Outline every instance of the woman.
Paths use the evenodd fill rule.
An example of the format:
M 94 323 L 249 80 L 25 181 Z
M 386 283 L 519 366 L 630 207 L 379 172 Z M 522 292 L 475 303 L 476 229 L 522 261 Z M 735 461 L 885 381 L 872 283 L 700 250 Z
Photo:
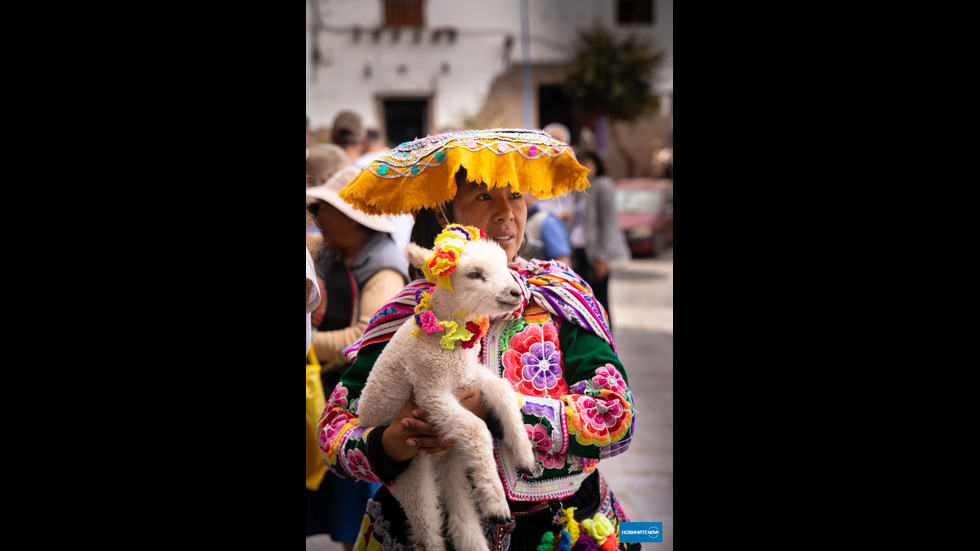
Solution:
M 448 223 L 476 226 L 504 249 L 526 292 L 523 310 L 494 319 L 480 343 L 482 361 L 508 380 L 520 395 L 521 411 L 539 462 L 530 476 L 508 468 L 507 451 L 495 443 L 495 456 L 512 512 L 509 523 L 483 523 L 490 549 L 528 549 L 564 536 L 571 547 L 604 549 L 625 548 L 614 534 L 619 522 L 628 520 L 597 470 L 598 460 L 627 450 L 632 433 L 632 396 L 605 321 L 605 311 L 593 298 L 587 285 L 562 262 L 532 260 L 528 262 L 519 257 L 527 214 L 521 189 L 542 197 L 586 187 L 585 169 L 575 161 L 567 145 L 539 131 L 493 130 L 443 134 L 405 144 L 380 157 L 340 194 L 365 212 L 417 212 L 412 241 L 431 247 L 436 234 Z M 389 484 L 418 453 L 437 453 L 454 445 L 437 434 L 410 398 L 391 426 L 366 428 L 358 425 L 356 401 L 373 365 L 393 333 L 413 313 L 416 289 L 431 289 L 433 283 L 417 278 L 375 316 L 362 338 L 345 352 L 354 361 L 331 395 L 317 429 L 318 445 L 330 469 L 340 476 Z M 385 487 L 367 504 L 357 548 L 409 549 L 404 512 Z M 500 431 L 481 403 L 478 388 L 471 387 L 456 394 L 463 406 L 486 421 L 491 433 Z
M 307 197 L 314 202 L 308 207 L 320 228 L 325 250 L 320 252 L 316 267 L 321 297 L 329 297 L 312 314 L 312 347 L 323 368 L 321 378 L 325 392 L 330 393 L 349 363 L 341 351 L 360 337 L 374 313 L 408 283 L 407 260 L 397 248 L 391 236 L 395 228 L 385 216 L 370 216 L 357 211 L 339 199 L 338 192 L 359 172 L 351 165 L 339 170 L 323 185 L 307 189 Z M 307 489 L 307 535 L 328 534 L 336 541 L 343 542 L 348 551 L 353 547 L 365 503 L 381 485 L 325 476 L 316 490 Z
M 593 150 L 585 150 L 578 155 L 579 162 L 589 170 L 590 187 L 588 194 L 576 192 L 574 202 L 574 217 L 570 238 L 573 250 L 572 265 L 577 274 L 582 275 L 593 291 L 595 297 L 607 310 L 609 327 L 612 328 L 608 289 L 611 264 L 628 260 L 630 253 L 623 233 L 619 226 L 615 198 L 614 181 L 606 175 L 601 157 Z

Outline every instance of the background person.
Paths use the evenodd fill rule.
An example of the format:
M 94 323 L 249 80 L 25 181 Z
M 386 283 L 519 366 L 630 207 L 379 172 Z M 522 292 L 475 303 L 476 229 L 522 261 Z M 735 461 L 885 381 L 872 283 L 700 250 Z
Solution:
M 530 192 L 523 195 L 527 208 L 527 221 L 525 227 L 525 239 L 521 251 L 521 256 L 528 260 L 534 258 L 545 260 L 553 259 L 571 266 L 571 250 L 565 225 L 557 216 L 541 208 L 541 202 Z
M 396 247 L 390 235 L 394 228 L 385 216 L 370 216 L 356 210 L 338 198 L 338 192 L 359 172 L 351 164 L 335 173 L 326 184 L 307 189 L 307 196 L 317 201 L 309 207 L 320 228 L 325 248 L 316 266 L 322 296 L 330 297 L 325 306 L 314 311 L 311 320 L 313 349 L 323 368 L 321 376 L 325 393 L 329 395 L 349 364 L 342 351 L 360 337 L 376 310 L 402 289 L 408 280 L 406 258 Z M 378 488 L 380 484 L 328 475 L 324 477 L 318 490 L 306 490 L 306 535 L 329 534 L 333 540 L 342 542 L 348 551 L 353 548 L 365 504 Z
M 360 115 L 353 111 L 347 110 L 343 110 L 336 115 L 331 126 L 331 142 L 345 151 L 349 161 L 353 163 L 362 153 L 364 145 L 365 133 Z
M 574 219 L 569 238 L 573 249 L 572 268 L 582 276 L 591 286 L 597 300 L 601 302 L 609 315 L 609 326 L 612 326 L 608 289 L 611 265 L 625 263 L 631 257 L 625 237 L 619 226 L 615 200 L 615 189 L 613 180 L 606 175 L 601 158 L 595 150 L 588 149 L 577 155 L 581 164 L 589 169 L 590 190 L 574 195 Z

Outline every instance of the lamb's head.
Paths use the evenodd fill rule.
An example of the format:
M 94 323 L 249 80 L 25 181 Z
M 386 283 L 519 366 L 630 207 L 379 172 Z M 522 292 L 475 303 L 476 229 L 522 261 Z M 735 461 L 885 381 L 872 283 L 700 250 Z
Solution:
M 421 269 L 429 280 L 453 293 L 456 297 L 458 308 L 476 316 L 492 316 L 512 312 L 520 308 L 522 301 L 521 288 L 508 267 L 506 253 L 499 245 L 486 239 L 482 231 L 474 227 L 451 224 L 436 238 L 434 249 L 427 249 L 410 242 L 406 248 L 406 253 L 411 264 Z

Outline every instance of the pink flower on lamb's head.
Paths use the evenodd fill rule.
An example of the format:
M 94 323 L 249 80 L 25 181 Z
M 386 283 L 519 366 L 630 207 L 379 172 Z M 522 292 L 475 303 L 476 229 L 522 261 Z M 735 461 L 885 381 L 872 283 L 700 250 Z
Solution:
M 612 364 L 607 363 L 606 365 L 597 369 L 595 376 L 592 377 L 592 383 L 594 387 L 601 389 L 606 389 L 625 394 L 627 388 L 626 384 L 616 369 Z
M 347 451 L 346 455 L 350 470 L 350 474 L 360 479 L 368 480 L 381 483 L 381 481 L 374 473 L 366 456 L 360 450 L 352 449 Z

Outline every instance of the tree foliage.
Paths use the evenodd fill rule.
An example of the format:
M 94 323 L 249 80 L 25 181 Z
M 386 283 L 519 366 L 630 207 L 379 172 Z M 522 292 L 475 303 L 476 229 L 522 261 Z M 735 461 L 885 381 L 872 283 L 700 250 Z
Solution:
M 572 60 L 564 70 L 563 92 L 570 101 L 572 113 L 584 121 L 590 122 L 604 115 L 611 120 L 633 120 L 648 111 L 659 107 L 659 97 L 652 92 L 651 84 L 665 57 L 665 52 L 654 49 L 651 43 L 633 34 L 618 36 L 602 24 L 596 24 L 592 28 L 579 31 Z

